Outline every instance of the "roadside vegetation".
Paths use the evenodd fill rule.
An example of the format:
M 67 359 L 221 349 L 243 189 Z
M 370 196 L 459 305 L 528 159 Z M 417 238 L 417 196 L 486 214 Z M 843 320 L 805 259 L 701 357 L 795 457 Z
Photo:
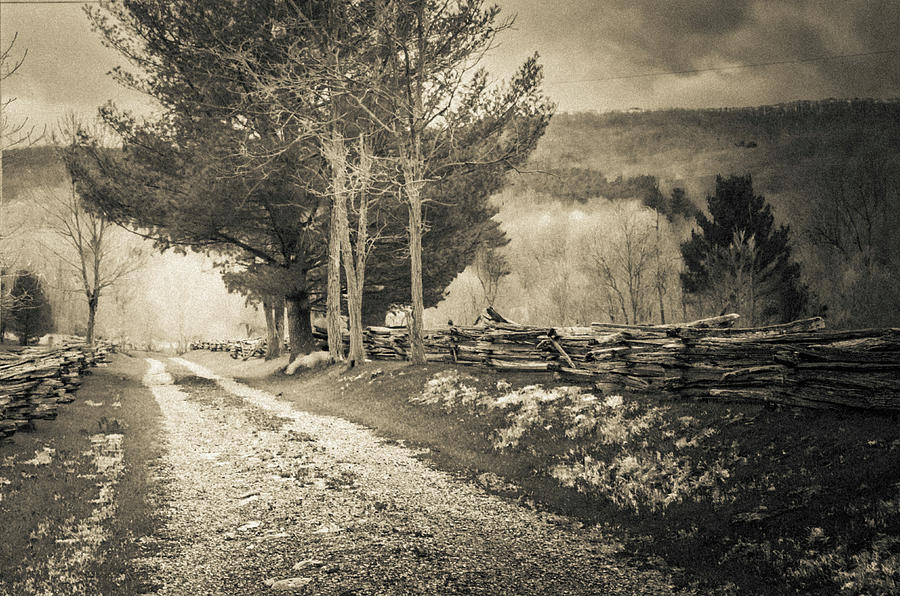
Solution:
M 154 462 L 159 453 L 156 402 L 150 397 L 125 399 L 126 394 L 135 395 L 135 386 L 125 375 L 142 375 L 145 365 L 142 359 L 119 356 L 109 368 L 96 369 L 79 389 L 76 400 L 62 409 L 55 421 L 38 421 L 33 432 L 18 432 L 0 447 L 0 527 L 4 528 L 0 542 L 0 594 L 88 593 L 101 594 L 132 594 L 145 592 L 152 587 L 143 585 L 141 572 L 129 562 L 147 554 L 152 545 L 143 539 L 158 525 L 154 503 L 148 501 Z
M 540 508 L 575 517 L 623 540 L 636 556 L 652 561 L 656 556 L 686 571 L 684 582 L 696 582 L 697 587 L 731 586 L 736 593 L 812 593 L 895 594 L 900 580 L 900 435 L 894 417 L 868 413 L 820 411 L 713 402 L 680 402 L 639 394 L 603 394 L 587 386 L 562 386 L 549 374 L 501 374 L 476 368 L 459 370 L 442 364 L 417 369 L 400 363 L 374 363 L 344 373 L 336 368 L 291 379 L 274 372 L 273 363 L 243 363 L 244 381 L 273 392 L 312 412 L 340 416 L 372 427 L 389 438 L 429 448 L 428 457 L 441 467 L 468 476 L 486 488 Z M 191 358 L 226 373 L 234 362 L 222 354 L 193 352 Z

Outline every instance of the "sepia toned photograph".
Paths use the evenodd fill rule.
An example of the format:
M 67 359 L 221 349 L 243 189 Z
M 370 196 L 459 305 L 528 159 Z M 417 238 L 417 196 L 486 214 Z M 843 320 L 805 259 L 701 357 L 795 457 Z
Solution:
M 900 586 L 900 0 L 0 0 L 0 596 L 399 595 L 895 595 Z

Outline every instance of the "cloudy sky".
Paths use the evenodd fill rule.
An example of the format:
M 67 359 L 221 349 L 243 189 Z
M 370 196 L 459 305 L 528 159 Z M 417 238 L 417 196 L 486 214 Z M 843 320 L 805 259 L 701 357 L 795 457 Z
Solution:
M 530 53 L 539 52 L 545 67 L 546 91 L 564 111 L 740 106 L 832 97 L 900 97 L 900 0 L 498 0 L 505 16 L 516 16 L 514 28 L 502 35 L 499 46 L 486 59 L 486 67 L 499 78 L 508 76 Z M 10 117 L 29 116 L 36 124 L 52 123 L 68 109 L 91 114 L 109 98 L 124 106 L 145 110 L 146 99 L 123 92 L 105 74 L 121 60 L 100 44 L 78 5 L 34 5 L 6 4 L 1 0 L 3 46 L 17 33 L 16 49 L 29 51 L 21 71 L 4 83 L 3 98 L 16 97 Z

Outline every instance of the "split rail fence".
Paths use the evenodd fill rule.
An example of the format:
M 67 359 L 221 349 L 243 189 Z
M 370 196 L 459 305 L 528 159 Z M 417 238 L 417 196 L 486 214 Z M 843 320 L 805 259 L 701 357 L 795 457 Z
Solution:
M 425 331 L 425 347 L 427 360 L 468 365 L 484 365 L 500 371 L 554 372 L 594 383 L 600 389 L 612 391 L 630 390 L 704 399 L 750 400 L 819 408 L 845 407 L 900 411 L 900 329 L 881 329 L 826 331 L 822 317 L 763 327 L 733 328 L 740 316 L 733 314 L 675 325 L 623 325 L 595 323 L 588 327 L 543 327 L 515 324 L 490 309 L 482 316 L 481 325 Z M 370 359 L 407 359 L 409 350 L 408 333 L 404 327 L 369 327 L 365 330 L 364 343 Z M 325 347 L 323 330 L 316 331 L 320 344 Z
M 107 360 L 111 347 L 107 345 L 101 345 L 94 348 L 84 345 L 71 345 L 55 349 L 30 348 L 18 354 L 3 354 L 0 358 L 0 439 L 6 438 L 37 419 L 53 419 L 57 416 L 59 404 L 74 402 L 73 392 L 80 386 L 83 376 L 89 368 Z

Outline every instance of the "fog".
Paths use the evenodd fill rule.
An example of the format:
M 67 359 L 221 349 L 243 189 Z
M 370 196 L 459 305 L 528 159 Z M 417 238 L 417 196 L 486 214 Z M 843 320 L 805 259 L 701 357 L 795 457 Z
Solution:
M 128 281 L 113 289 L 101 304 L 98 321 L 99 334 L 139 343 L 167 342 L 184 343 L 195 339 L 216 338 L 233 338 L 264 335 L 264 318 L 255 308 L 246 306 L 244 297 L 227 291 L 218 271 L 214 267 L 211 258 L 192 253 L 185 255 L 168 252 L 163 254 L 153 253 L 143 268 Z

